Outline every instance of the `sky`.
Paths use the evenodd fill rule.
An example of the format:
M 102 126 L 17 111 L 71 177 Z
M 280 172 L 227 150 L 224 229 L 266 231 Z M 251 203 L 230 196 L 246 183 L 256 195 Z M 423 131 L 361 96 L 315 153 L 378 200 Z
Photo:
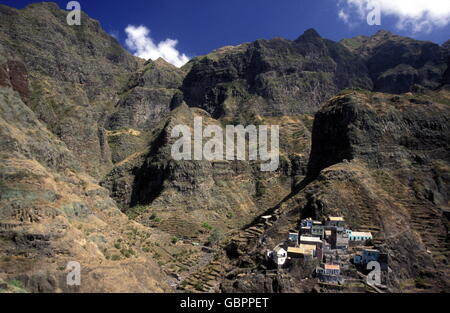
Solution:
M 450 39 L 450 0 L 126 0 L 80 0 L 81 9 L 100 22 L 105 30 L 118 39 L 120 43 L 132 53 L 147 59 L 162 57 L 176 66 L 181 66 L 193 57 L 206 54 L 220 47 L 276 37 L 295 39 L 307 29 L 315 28 L 323 37 L 337 41 L 359 35 L 372 35 L 381 29 L 421 40 L 428 40 L 441 44 Z M 5 4 L 19 9 L 38 1 L 20 0 L 0 0 L 0 4 Z M 62 8 L 66 8 L 68 1 L 55 1 Z M 372 24 L 382 25 L 368 25 L 368 15 Z

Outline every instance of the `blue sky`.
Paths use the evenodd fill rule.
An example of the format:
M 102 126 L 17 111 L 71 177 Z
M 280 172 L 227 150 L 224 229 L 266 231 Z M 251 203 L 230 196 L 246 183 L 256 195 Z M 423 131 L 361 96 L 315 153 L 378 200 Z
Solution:
M 408 0 L 408 4 L 416 2 L 420 5 L 426 6 L 434 1 L 444 1 L 440 8 L 435 8 L 432 13 L 426 11 L 422 18 L 412 19 L 407 26 L 399 27 L 399 21 L 404 20 L 416 13 L 415 7 L 408 8 L 386 7 L 387 14 L 382 16 L 382 26 L 369 26 L 359 10 L 358 3 L 374 0 L 174 0 L 111 0 L 107 1 L 91 0 L 81 0 L 80 3 L 83 11 L 87 12 L 90 16 L 99 20 L 106 31 L 115 35 L 124 46 L 130 48 L 126 43 L 127 35 L 124 31 L 128 25 L 143 25 L 151 31 L 149 35 L 155 44 L 170 38 L 178 41 L 173 47 L 190 57 L 202 55 L 225 45 L 234 45 L 262 38 L 284 37 L 290 39 L 296 38 L 309 28 L 315 28 L 322 36 L 336 41 L 358 35 L 371 35 L 382 28 L 403 35 L 425 40 L 430 40 L 441 44 L 450 38 L 450 9 L 447 15 L 438 15 L 442 20 L 440 24 L 435 23 L 436 17 L 431 14 L 441 14 L 448 0 Z M 0 0 L 1 3 L 21 9 L 28 4 L 37 1 L 19 0 Z M 431 23 L 431 27 L 417 30 L 412 28 L 427 19 Z M 55 1 L 64 9 L 69 1 Z M 339 17 L 339 13 L 344 10 L 345 14 Z

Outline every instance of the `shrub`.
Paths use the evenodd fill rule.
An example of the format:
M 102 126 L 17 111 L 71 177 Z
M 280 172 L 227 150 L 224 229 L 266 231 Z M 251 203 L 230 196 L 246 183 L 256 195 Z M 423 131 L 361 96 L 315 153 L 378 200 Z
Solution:
M 17 280 L 13 280 L 9 282 L 9 285 L 16 288 L 23 289 L 24 289 L 23 283 L 21 281 Z
M 209 244 L 213 244 L 219 241 L 220 240 L 222 235 L 221 234 L 219 230 L 218 229 L 214 229 L 214 230 L 210 236 L 209 235 L 208 242 Z
M 208 230 L 212 230 L 213 228 L 213 227 L 209 225 L 209 224 L 205 222 L 205 223 L 202 224 L 202 227 Z

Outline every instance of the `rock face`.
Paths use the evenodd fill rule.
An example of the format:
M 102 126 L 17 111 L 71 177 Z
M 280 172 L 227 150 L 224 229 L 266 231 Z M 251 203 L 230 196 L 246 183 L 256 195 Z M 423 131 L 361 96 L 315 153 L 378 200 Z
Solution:
M 167 116 L 170 110 L 173 97 L 181 86 L 185 73 L 181 70 L 161 59 L 154 62 L 150 60 L 145 63 L 143 68 L 131 75 L 122 93 L 121 98 L 117 105 L 118 110 L 111 116 L 108 129 L 119 129 L 125 127 L 137 129 L 148 129 L 154 127 L 160 121 Z
M 449 109 L 448 105 L 435 102 L 430 98 L 418 98 L 411 96 L 393 97 L 381 94 L 346 94 L 333 99 L 317 114 L 313 134 L 313 145 L 310 159 L 309 172 L 312 176 L 322 170 L 315 182 L 304 191 L 319 204 L 312 207 L 316 215 L 336 212 L 336 208 L 346 208 L 343 213 L 349 221 L 364 229 L 379 229 L 375 238 L 391 256 L 395 279 L 392 283 L 398 287 L 398 281 L 407 277 L 425 277 L 436 282 L 436 287 L 446 289 L 449 283 L 448 260 L 448 232 L 449 222 L 441 210 L 448 206 L 450 197 L 449 187 Z
M 364 57 L 374 85 L 374 91 L 393 93 L 403 93 L 411 91 L 416 84 L 426 88 L 434 89 L 440 86 L 440 80 L 446 68 L 445 48 L 431 42 L 425 42 L 399 36 L 386 31 L 380 31 L 372 37 L 362 36 L 344 40 L 341 43 L 355 53 Z
M 389 255 L 390 274 L 388 284 L 392 291 L 421 291 L 414 288 L 414 281 L 423 280 L 429 291 L 448 290 L 450 281 L 448 262 L 450 248 L 448 244 L 449 219 L 444 213 L 449 203 L 449 142 L 450 131 L 448 127 L 450 108 L 446 105 L 433 101 L 432 97 L 398 96 L 364 92 L 345 92 L 330 100 L 316 115 L 312 139 L 312 146 L 307 179 L 295 189 L 291 195 L 272 211 L 268 212 L 274 216 L 271 225 L 258 225 L 259 233 L 249 240 L 243 235 L 233 239 L 234 244 L 226 246 L 233 265 L 249 269 L 245 277 L 254 292 L 264 292 L 257 284 L 258 278 L 256 273 L 261 273 L 260 265 L 264 263 L 264 256 L 260 253 L 286 239 L 286 233 L 297 228 L 300 218 L 309 217 L 319 219 L 325 216 L 342 215 L 352 229 L 373 232 L 376 247 Z M 229 274 L 230 280 L 223 283 L 225 290 L 240 291 L 249 290 L 236 283 L 236 275 Z M 292 274 L 277 284 L 285 285 L 296 275 Z M 292 286 L 305 284 L 300 275 Z M 296 291 L 294 286 L 283 291 Z
M 66 20 L 67 12 L 60 10 L 55 3 L 41 3 L 27 6 L 24 10 L 17 10 L 0 5 L 0 38 L 2 54 L 14 56 L 1 65 L 3 69 L 0 73 L 8 70 L 13 79 L 10 83 L 20 92 L 22 97 L 29 97 L 27 103 L 52 130 L 82 161 L 81 163 L 89 173 L 100 178 L 111 165 L 111 158 L 104 133 L 105 115 L 118 100 L 117 92 L 122 86 L 123 82 L 133 71 L 137 70 L 139 61 L 124 50 L 117 41 L 103 31 L 98 22 L 83 14 L 82 18 L 84 22 L 78 27 L 68 26 Z M 25 90 L 22 77 L 25 70 L 30 80 L 29 90 Z M 26 64 L 26 69 L 17 67 L 18 64 Z
M 148 149 L 116 165 L 112 171 L 101 184 L 111 190 L 111 194 L 127 213 L 136 206 L 147 206 L 147 212 L 142 214 L 137 220 L 149 226 L 154 225 L 154 221 L 148 218 L 155 214 L 164 219 L 159 228 L 184 238 L 206 239 L 202 227 L 205 223 L 223 232 L 243 226 L 251 221 L 254 217 L 279 201 L 290 192 L 292 182 L 291 175 L 297 170 L 292 168 L 293 164 L 302 162 L 302 157 L 294 157 L 294 151 L 303 151 L 295 145 L 285 141 L 285 155 L 278 170 L 274 173 L 266 174 L 259 173 L 259 162 L 231 161 L 174 161 L 171 155 L 171 149 L 177 138 L 171 138 L 172 129 L 177 125 L 187 125 L 192 128 L 195 116 L 203 118 L 203 126 L 214 125 L 221 127 L 220 121 L 214 119 L 205 111 L 181 105 L 170 113 L 167 119 L 163 120 L 152 135 Z M 283 131 L 291 136 L 293 132 L 307 132 L 300 120 L 294 119 L 291 125 L 292 129 L 285 128 Z M 192 228 L 178 227 L 180 221 L 193 224 Z M 296 137 L 300 140 L 306 141 L 306 138 Z M 306 167 L 306 160 L 303 160 L 303 167 Z
M 59 9 L 56 4 L 42 2 L 18 11 L 0 4 L 0 118 L 1 128 L 0 145 L 2 149 L 1 161 L 0 206 L 1 268 L 0 281 L 20 280 L 26 290 L 37 292 L 155 292 L 170 291 L 165 274 L 152 256 L 160 251 L 153 247 L 153 241 L 170 242 L 170 236 L 157 233 L 156 238 L 148 239 L 154 232 L 129 220 L 119 209 L 107 190 L 98 185 L 98 181 L 112 166 L 110 148 L 105 124 L 129 78 L 144 62 L 132 56 L 100 28 L 99 23 L 83 15 L 83 26 L 71 28 L 66 23 L 66 12 Z M 79 287 L 69 287 L 66 282 L 66 265 L 72 261 L 80 262 L 83 284 Z
M 222 48 L 193 60 L 179 70 L 163 60 L 144 61 L 128 53 L 92 19 L 83 13 L 81 26 L 67 26 L 66 13 L 53 3 L 40 3 L 18 10 L 0 5 L 0 201 L 0 285 L 18 279 L 26 290 L 40 292 L 149 292 L 172 291 L 174 286 L 190 291 L 309 292 L 318 290 L 314 282 L 306 279 L 315 267 L 297 263 L 289 273 L 274 273 L 267 269 L 264 253 L 286 239 L 286 233 L 297 228 L 299 219 L 308 216 L 319 218 L 329 214 L 343 214 L 352 228 L 372 231 L 378 248 L 389 254 L 392 273 L 388 285 L 391 291 L 415 291 L 414 282 L 419 280 L 434 291 L 448 291 L 448 207 L 450 198 L 449 67 L 449 42 L 441 46 L 394 35 L 383 31 L 371 37 L 357 37 L 337 43 L 323 38 L 314 30 L 308 30 L 295 41 L 278 38 Z M 262 173 L 257 161 L 174 161 L 171 154 L 173 128 L 181 123 L 191 128 L 195 117 L 201 117 L 205 125 L 280 125 L 280 166 L 274 173 Z M 68 273 L 65 267 L 70 260 L 82 264 L 83 285 L 72 289 L 64 282 Z M 260 215 L 273 215 L 273 221 L 261 222 Z
M 81 165 L 67 146 L 46 128 L 23 102 L 17 93 L 10 88 L 0 87 L 0 145 L 2 149 L 0 167 L 1 176 L 0 185 L 0 250 L 1 280 L 8 281 L 13 279 L 21 281 L 26 290 L 36 292 L 155 292 L 169 291 L 170 287 L 166 285 L 164 275 L 149 253 L 142 250 L 142 242 L 126 235 L 128 228 L 147 234 L 148 230 L 130 221 L 120 212 L 115 203 L 109 196 L 107 190 L 97 185 L 94 179 L 83 173 Z M 83 283 L 78 287 L 67 286 L 66 279 L 69 272 L 66 268 L 67 264 L 73 261 L 80 263 Z M 133 251 L 135 259 L 126 259 L 114 246 L 119 239 L 126 251 Z M 123 283 L 117 284 L 116 278 Z
M 195 59 L 186 65 L 190 69 L 183 84 L 184 99 L 188 105 L 202 108 L 209 112 L 215 118 L 224 116 L 231 117 L 246 115 L 253 113 L 268 116 L 290 115 L 294 114 L 315 112 L 325 100 L 341 89 L 349 87 L 356 87 L 371 89 L 372 85 L 367 69 L 362 59 L 350 52 L 340 44 L 322 38 L 313 30 L 308 30 L 294 42 L 284 39 L 260 40 L 253 43 L 245 44 L 235 47 L 226 47 L 218 50 L 206 56 Z

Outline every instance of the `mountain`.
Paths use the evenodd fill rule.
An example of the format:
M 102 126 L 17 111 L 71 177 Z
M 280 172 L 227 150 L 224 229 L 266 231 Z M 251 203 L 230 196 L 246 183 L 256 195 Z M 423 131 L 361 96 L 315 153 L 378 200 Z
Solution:
M 393 93 L 403 93 L 423 87 L 431 89 L 435 89 L 439 87 L 442 82 L 442 76 L 448 65 L 447 62 L 448 51 L 446 50 L 445 45 L 441 47 L 435 43 L 416 40 L 399 36 L 386 31 L 380 31 L 371 37 L 362 36 L 343 40 L 341 43 L 354 53 L 360 55 L 364 58 L 372 80 L 374 85 L 374 91 Z
M 255 271 L 246 270 L 244 276 L 231 274 L 223 286 L 225 291 L 270 292 L 275 290 L 261 289 L 261 262 L 264 258 L 261 252 L 281 241 L 291 229 L 296 229 L 300 218 L 343 215 L 352 229 L 373 232 L 376 247 L 389 255 L 390 274 L 388 284 L 392 291 L 415 291 L 414 280 L 423 279 L 429 291 L 448 290 L 448 256 L 449 248 L 448 241 L 449 155 L 449 105 L 427 100 L 420 100 L 410 95 L 395 96 L 378 93 L 354 91 L 345 91 L 331 99 L 316 115 L 312 138 L 312 147 L 308 169 L 308 177 L 282 202 L 267 214 L 275 214 L 275 222 L 269 226 L 259 226 L 261 236 L 243 241 L 241 235 L 236 236 L 227 247 L 232 252 L 234 268 L 238 266 L 246 269 L 254 267 Z M 311 291 L 309 282 L 299 272 L 299 276 L 273 277 L 266 285 L 276 285 L 283 292 Z M 267 239 L 261 242 L 259 237 Z
M 191 68 L 183 84 L 184 99 L 188 105 L 203 108 L 215 118 L 249 114 L 249 113 L 272 116 L 314 113 L 324 101 L 341 89 L 355 87 L 371 89 L 372 85 L 366 65 L 360 57 L 351 53 L 340 44 L 324 39 L 314 30 L 309 29 L 294 42 L 280 38 L 269 40 L 259 40 L 255 42 L 234 47 L 225 47 L 205 56 L 194 59 L 185 66 Z
M 320 291 L 307 265 L 274 274 L 265 262 L 265 252 L 285 240 L 288 232 L 297 228 L 301 218 L 321 218 L 331 214 L 343 215 L 351 227 L 374 233 L 374 246 L 389 255 L 391 272 L 387 285 L 389 291 L 448 291 L 448 219 L 450 192 L 449 87 L 450 41 L 441 46 L 380 31 L 372 37 L 363 36 L 335 42 L 321 37 L 313 28 L 293 40 L 277 38 L 222 48 L 194 59 L 179 69 L 162 59 L 146 61 L 131 55 L 94 20 L 83 13 L 81 26 L 67 26 L 66 13 L 53 3 L 36 3 L 19 11 L 0 4 L 0 119 L 1 127 L 0 214 L 0 279 L 13 291 L 12 282 L 20 281 L 24 289 L 35 292 L 161 292 L 165 291 L 302 292 Z M 261 173 L 259 161 L 176 161 L 171 157 L 172 131 L 179 124 L 192 126 L 195 118 L 202 118 L 204 126 L 248 125 L 280 125 L 280 162 L 277 172 Z M 66 286 L 66 264 L 71 261 L 80 262 L 84 282 L 78 288 Z M 264 225 L 260 218 L 272 214 L 275 221 Z M 345 291 L 362 291 L 347 286 Z

